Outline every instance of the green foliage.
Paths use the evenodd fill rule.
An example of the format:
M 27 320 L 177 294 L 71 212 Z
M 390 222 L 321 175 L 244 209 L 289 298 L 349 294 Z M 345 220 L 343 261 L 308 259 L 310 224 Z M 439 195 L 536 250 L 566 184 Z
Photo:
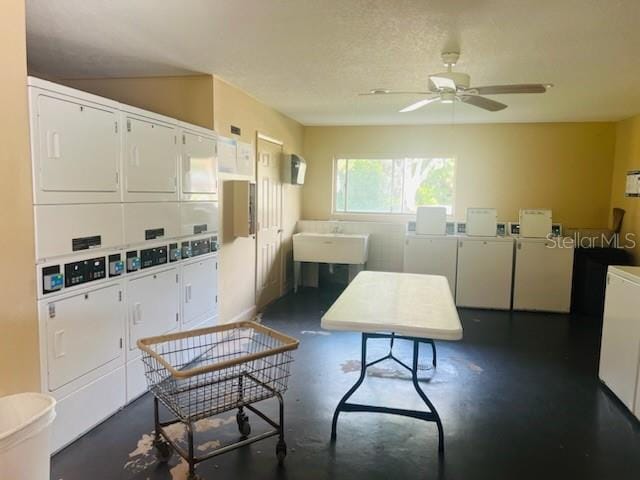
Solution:
M 455 168 L 453 159 L 406 159 L 338 159 L 336 163 L 336 174 L 335 205 L 336 211 L 386 213 L 403 211 L 409 213 L 415 211 L 415 207 L 421 205 L 438 205 L 453 206 Z

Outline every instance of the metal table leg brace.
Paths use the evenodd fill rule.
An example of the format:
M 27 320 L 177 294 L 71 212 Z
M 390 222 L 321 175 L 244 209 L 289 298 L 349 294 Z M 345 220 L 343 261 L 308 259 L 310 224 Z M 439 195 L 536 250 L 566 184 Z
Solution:
M 331 440 L 335 442 L 337 422 L 340 412 L 372 412 L 399 415 L 436 423 L 438 429 L 439 453 L 444 454 L 444 446 L 443 429 L 441 420 L 435 408 L 421 388 L 417 379 L 419 349 L 420 343 L 431 343 L 433 356 L 432 362 L 434 367 L 436 366 L 436 352 L 435 345 L 432 339 L 419 338 L 378 333 L 362 333 L 361 368 L 360 376 L 357 381 L 341 399 L 334 413 L 332 423 Z M 411 372 L 413 385 L 418 394 L 428 407 L 429 412 L 359 404 L 349 403 L 348 400 L 362 384 L 366 376 L 366 369 L 389 358 Z M 367 363 L 367 340 L 386 338 L 391 339 L 389 354 L 371 362 Z M 413 342 L 413 357 L 412 366 L 409 366 L 394 356 L 392 351 L 394 339 L 407 340 Z

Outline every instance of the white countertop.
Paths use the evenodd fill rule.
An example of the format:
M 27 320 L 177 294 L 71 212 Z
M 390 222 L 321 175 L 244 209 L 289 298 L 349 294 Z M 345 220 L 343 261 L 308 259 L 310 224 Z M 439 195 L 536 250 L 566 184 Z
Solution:
M 446 277 L 434 275 L 364 271 L 358 274 L 322 318 L 321 324 L 323 328 L 331 330 L 343 330 L 373 333 L 379 332 L 440 340 L 458 340 L 462 338 L 462 328 Z

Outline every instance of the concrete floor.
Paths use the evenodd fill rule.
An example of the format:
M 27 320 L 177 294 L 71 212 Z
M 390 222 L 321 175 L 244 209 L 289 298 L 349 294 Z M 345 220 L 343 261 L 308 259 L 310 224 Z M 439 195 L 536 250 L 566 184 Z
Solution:
M 430 369 L 430 348 L 425 346 L 421 355 L 423 387 L 442 416 L 445 431 L 446 453 L 443 460 L 438 457 L 435 425 L 400 417 L 367 413 L 341 413 L 336 446 L 329 442 L 331 415 L 340 398 L 358 377 L 360 346 L 359 334 L 320 332 L 319 319 L 338 294 L 334 291 L 306 289 L 297 295 L 289 295 L 272 305 L 263 317 L 263 323 L 301 339 L 285 399 L 286 439 L 290 450 L 283 468 L 278 467 L 274 452 L 276 440 L 272 438 L 209 460 L 196 469 L 203 479 L 390 479 L 575 479 L 640 479 L 640 425 L 596 380 L 600 334 L 598 323 L 560 315 L 461 310 L 465 340 L 456 343 L 438 342 L 438 370 Z M 52 480 L 185 479 L 186 466 L 175 454 L 168 465 L 157 465 L 150 443 L 152 428 L 152 398 L 147 394 L 55 456 L 52 461 Z M 371 369 L 368 378 L 353 400 L 411 408 L 423 408 L 405 373 L 392 363 L 383 363 Z M 238 438 L 234 414 L 226 414 L 203 426 L 197 440 L 205 448 Z M 370 356 L 386 353 L 387 342 L 380 341 L 370 351 Z M 410 348 L 398 341 L 396 351 L 409 362 Z M 253 416 L 251 420 L 254 434 L 267 428 Z M 274 401 L 265 402 L 265 411 L 274 412 Z

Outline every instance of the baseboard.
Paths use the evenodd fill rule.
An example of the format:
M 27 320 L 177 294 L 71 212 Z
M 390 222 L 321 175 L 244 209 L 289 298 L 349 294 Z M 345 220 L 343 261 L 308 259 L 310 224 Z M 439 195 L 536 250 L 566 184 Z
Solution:
M 224 323 L 231 323 L 235 322 L 253 320 L 256 315 L 257 311 L 256 305 L 253 305 L 230 319 L 221 321 Z

